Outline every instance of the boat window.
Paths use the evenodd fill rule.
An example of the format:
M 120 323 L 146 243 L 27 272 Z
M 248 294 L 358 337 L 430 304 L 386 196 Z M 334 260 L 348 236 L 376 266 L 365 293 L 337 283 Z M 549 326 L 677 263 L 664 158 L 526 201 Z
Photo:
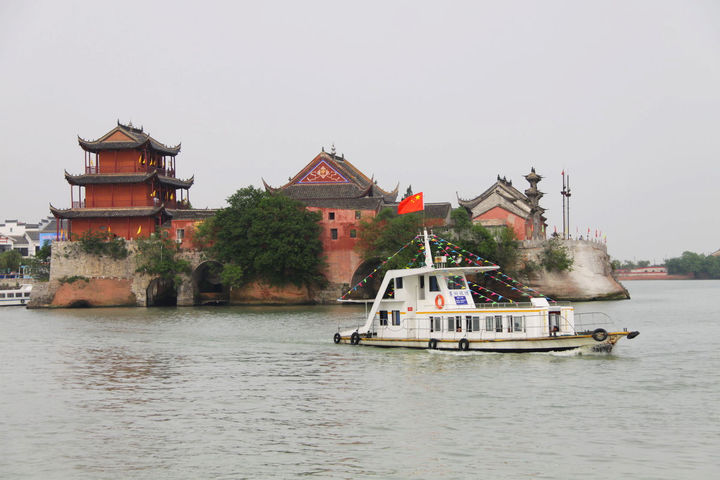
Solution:
M 425 277 L 420 275 L 419 280 L 419 284 L 418 297 L 421 301 L 425 299 L 425 289 L 424 291 L 425 285 Z
M 447 330 L 450 331 L 454 331 L 455 329 L 455 319 L 453 316 L 449 316 L 448 319 L 447 326 L 448 324 Z
M 442 317 L 438 316 L 437 316 L 435 317 L 434 318 L 434 323 L 435 323 L 434 327 L 434 331 L 436 331 L 438 332 L 442 330 Z
M 466 286 L 464 277 L 460 275 L 450 275 L 446 277 L 447 286 L 449 290 L 462 290 L 466 289 Z
M 434 326 L 433 322 L 434 320 L 433 316 L 431 316 L 429 317 L 430 323 L 430 332 L 433 332 L 434 330 Z
M 382 311 L 379 311 L 379 315 L 380 319 L 379 322 L 381 326 L 387 326 L 388 322 L 388 312 L 384 310 L 380 310 Z
M 402 289 L 403 287 L 403 278 L 401 277 L 399 277 L 395 279 L 395 288 L 398 289 Z
M 471 316 L 467 316 L 465 317 L 466 321 L 466 331 L 468 332 L 472 332 L 473 330 L 472 322 L 472 318 Z
M 516 332 L 524 332 L 525 330 L 525 326 L 524 317 L 522 316 L 514 316 L 512 317 L 513 321 L 513 330 Z
M 429 282 L 429 291 L 433 292 L 440 291 L 439 285 L 436 276 L 428 276 Z
M 5 298 L 5 294 L 4 293 L 0 293 L 0 298 Z
M 391 279 L 389 282 L 385 292 L 383 296 L 383 298 L 394 298 L 394 287 L 395 289 L 394 283 L 394 279 Z
M 400 324 L 400 311 L 398 310 L 393 310 L 392 313 L 392 324 L 396 326 L 399 326 Z
M 30 297 L 30 293 L 28 292 L 27 292 L 23 295 L 26 297 Z
M 462 317 L 460 316 L 456 316 L 456 331 L 458 332 L 462 332 Z
M 480 320 L 479 316 L 473 316 L 472 319 L 472 331 L 480 331 Z
M 495 317 L 495 331 L 497 332 L 501 332 L 503 331 L 502 324 L 502 316 L 498 315 L 496 316 Z
M 20 298 L 24 295 L 21 293 L 16 293 L 15 296 L 16 298 Z
M 486 316 L 485 319 L 486 323 L 485 330 L 488 331 L 493 331 L 494 329 L 494 317 L 492 316 Z
M 549 315 L 549 321 L 550 331 L 552 331 L 553 327 L 559 327 L 560 323 L 560 312 L 550 312 Z

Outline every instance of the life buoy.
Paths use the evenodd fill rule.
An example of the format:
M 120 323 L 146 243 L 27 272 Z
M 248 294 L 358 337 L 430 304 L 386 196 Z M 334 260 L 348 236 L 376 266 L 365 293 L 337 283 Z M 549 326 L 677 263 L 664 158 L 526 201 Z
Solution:
M 350 338 L 350 343 L 353 345 L 358 345 L 360 341 L 360 335 L 357 333 L 359 332 L 353 332 Z
M 335 344 L 339 344 L 341 340 L 341 335 L 338 333 L 336 333 L 333 338 Z
M 605 329 L 599 328 L 598 328 L 594 330 L 592 334 L 592 338 L 598 342 L 600 342 L 605 341 L 608 337 L 608 333 Z
M 435 298 L 435 304 L 438 309 L 442 309 L 444 307 L 445 303 L 444 297 L 440 294 L 437 294 Z
M 464 338 L 459 341 L 459 345 L 458 346 L 461 351 L 467 351 L 469 348 L 469 341 L 466 339 Z
M 438 345 L 437 339 L 430 339 L 428 344 L 428 348 L 431 349 L 437 349 L 437 345 Z

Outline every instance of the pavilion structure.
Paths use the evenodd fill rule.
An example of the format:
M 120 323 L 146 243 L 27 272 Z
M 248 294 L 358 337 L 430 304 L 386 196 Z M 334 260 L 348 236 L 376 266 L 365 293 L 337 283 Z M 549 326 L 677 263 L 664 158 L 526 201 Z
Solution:
M 518 240 L 540 240 L 546 238 L 546 219 L 544 215 L 545 209 L 539 206 L 539 200 L 544 194 L 538 190 L 537 185 L 542 178 L 532 167 L 531 173 L 525 176 L 526 180 L 531 184 L 524 194 L 512 186 L 512 181 L 498 175 L 497 180 L 491 187 L 471 200 L 463 200 L 458 196 L 459 205 L 465 208 L 469 213 L 473 223 L 479 223 L 487 228 L 494 229 L 507 227 L 513 229 Z
M 70 185 L 71 208 L 59 209 L 50 205 L 50 210 L 57 220 L 67 220 L 67 237 L 74 239 L 86 232 L 97 231 L 104 232 L 129 239 L 148 236 L 160 225 L 172 218 L 172 210 L 189 209 L 189 190 L 194 182 L 194 177 L 186 180 L 176 178 L 176 157 L 180 151 L 180 145 L 172 147 L 164 145 L 130 123 L 126 125 L 118 121 L 117 126 L 98 139 L 90 141 L 78 137 L 79 146 L 85 151 L 83 174 L 65 173 L 65 179 Z
M 382 208 L 393 205 L 398 195 L 398 185 L 392 190 L 384 190 L 377 185 L 373 178 L 368 177 L 341 155 L 337 155 L 334 150 L 326 153 L 324 149 L 284 185 L 279 187 L 272 187 L 263 180 L 266 191 L 273 193 L 281 193 L 304 204 L 308 210 L 320 212 L 322 216 L 321 225 L 321 238 L 327 263 L 326 276 L 330 283 L 350 283 L 355 273 L 363 262 L 355 247 L 358 240 L 358 231 L 361 221 L 373 218 Z

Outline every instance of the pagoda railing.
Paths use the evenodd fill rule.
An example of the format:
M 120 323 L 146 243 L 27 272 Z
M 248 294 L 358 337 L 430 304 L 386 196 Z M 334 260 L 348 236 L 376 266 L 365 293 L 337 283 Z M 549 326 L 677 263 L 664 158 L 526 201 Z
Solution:
M 99 173 L 97 164 L 93 166 L 85 166 L 85 174 L 95 174 Z
M 72 208 L 85 208 L 86 204 L 85 200 L 81 200 L 83 201 L 72 201 Z

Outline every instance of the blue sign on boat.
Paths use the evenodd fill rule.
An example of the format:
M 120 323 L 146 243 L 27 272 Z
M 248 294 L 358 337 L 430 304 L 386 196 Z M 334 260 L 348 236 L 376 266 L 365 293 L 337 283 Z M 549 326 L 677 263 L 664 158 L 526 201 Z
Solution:
M 467 305 L 467 300 L 465 296 L 454 296 L 456 305 Z

